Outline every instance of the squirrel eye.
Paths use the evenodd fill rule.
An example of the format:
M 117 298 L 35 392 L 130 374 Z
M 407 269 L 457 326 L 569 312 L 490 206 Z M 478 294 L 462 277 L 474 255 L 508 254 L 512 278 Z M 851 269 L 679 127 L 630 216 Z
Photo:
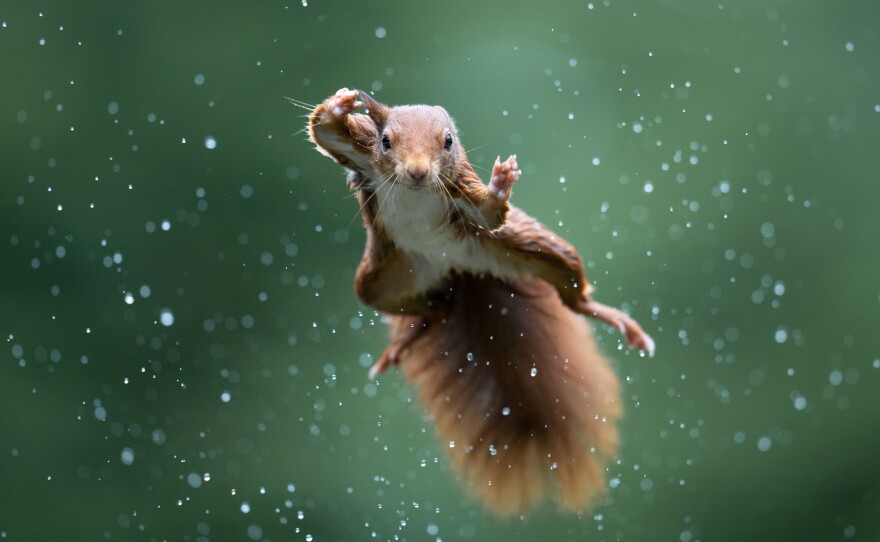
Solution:
M 390 150 L 391 146 L 390 141 L 387 135 L 383 133 L 382 140 L 382 145 L 384 150 Z
M 452 138 L 451 134 L 447 133 L 445 138 L 444 147 L 445 150 L 450 150 L 452 146 L 453 142 L 453 138 Z

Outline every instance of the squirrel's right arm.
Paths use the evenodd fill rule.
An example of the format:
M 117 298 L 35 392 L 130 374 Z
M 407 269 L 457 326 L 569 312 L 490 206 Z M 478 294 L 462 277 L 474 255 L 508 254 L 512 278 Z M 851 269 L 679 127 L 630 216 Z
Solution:
M 372 178 L 373 169 L 370 159 L 377 134 L 375 123 L 366 115 L 353 115 L 349 113 L 363 105 L 358 99 L 358 91 L 343 88 L 316 107 L 310 116 L 308 128 L 311 141 L 317 145 L 319 151 L 345 167 Z
M 357 196 L 363 217 L 367 236 L 365 251 L 356 273 L 355 288 L 358 297 L 367 305 L 390 314 L 418 314 L 428 311 L 428 305 L 424 294 L 417 291 L 413 265 L 409 258 L 390 241 L 376 222 L 377 204 L 374 193 L 367 190 L 357 190 Z M 371 161 L 372 148 L 377 136 L 376 124 L 370 116 L 350 113 L 364 104 L 358 100 L 359 91 L 343 88 L 316 107 L 310 116 L 308 126 L 311 139 L 321 152 L 340 164 L 367 177 L 375 177 Z
M 401 316 L 397 321 L 402 327 L 407 322 L 407 331 L 395 334 L 394 339 L 370 371 L 371 379 L 398 361 L 399 354 L 424 328 L 423 316 L 432 311 L 430 302 L 423 292 L 418 291 L 413 265 L 409 258 L 390 241 L 376 222 L 377 207 L 373 192 L 366 190 L 356 190 L 367 236 L 365 250 L 355 276 L 355 292 L 363 303 L 388 314 Z M 374 119 L 366 115 L 354 115 L 350 113 L 364 104 L 358 100 L 359 92 L 343 88 L 315 108 L 309 118 L 308 132 L 319 151 L 356 173 L 349 178 L 351 188 L 356 188 L 361 184 L 351 179 L 376 178 L 371 162 L 372 148 L 378 136 Z M 371 102 L 374 115 L 383 113 L 377 109 L 382 105 Z

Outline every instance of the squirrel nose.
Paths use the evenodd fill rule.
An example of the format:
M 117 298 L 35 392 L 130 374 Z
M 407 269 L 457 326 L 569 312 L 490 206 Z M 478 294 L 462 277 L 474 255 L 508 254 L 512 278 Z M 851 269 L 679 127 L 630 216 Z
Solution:
M 427 175 L 427 168 L 421 165 L 414 166 L 408 166 L 406 170 L 407 175 L 416 181 L 420 181 L 424 179 Z

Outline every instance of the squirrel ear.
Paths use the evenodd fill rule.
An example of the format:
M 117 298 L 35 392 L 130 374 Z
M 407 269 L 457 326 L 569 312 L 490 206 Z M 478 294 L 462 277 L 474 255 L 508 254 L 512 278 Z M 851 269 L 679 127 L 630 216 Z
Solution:
M 389 108 L 373 99 L 369 94 L 363 91 L 359 90 L 360 99 L 364 103 L 367 113 L 377 126 L 380 131 L 383 129 L 386 123 L 389 111 Z

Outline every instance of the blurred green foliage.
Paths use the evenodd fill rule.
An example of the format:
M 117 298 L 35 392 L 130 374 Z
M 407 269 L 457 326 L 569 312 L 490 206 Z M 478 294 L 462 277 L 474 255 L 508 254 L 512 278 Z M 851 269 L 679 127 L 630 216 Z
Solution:
M 0 539 L 7 540 L 790 540 L 880 540 L 880 381 L 877 178 L 880 167 L 880 8 L 870 2 L 630 2 L 311 2 L 301 3 L 14 2 L 0 9 L 0 330 L 7 343 L 0 353 Z M 357 302 L 350 286 L 365 237 L 339 167 L 312 150 L 302 130 L 306 113 L 283 98 L 317 103 L 343 85 L 370 90 L 384 103 L 441 103 L 456 118 L 473 163 L 484 173 L 496 155 L 518 154 L 524 173 L 513 200 L 580 248 L 601 301 L 626 307 L 658 341 L 658 356 L 647 360 L 621 348 L 619 336 L 600 326 L 596 333 L 625 384 L 621 456 L 609 469 L 608 495 L 589 516 L 562 515 L 548 505 L 525 519 L 495 520 L 464 496 L 410 390 L 395 373 L 368 383 L 365 370 L 387 340 L 379 316 Z

